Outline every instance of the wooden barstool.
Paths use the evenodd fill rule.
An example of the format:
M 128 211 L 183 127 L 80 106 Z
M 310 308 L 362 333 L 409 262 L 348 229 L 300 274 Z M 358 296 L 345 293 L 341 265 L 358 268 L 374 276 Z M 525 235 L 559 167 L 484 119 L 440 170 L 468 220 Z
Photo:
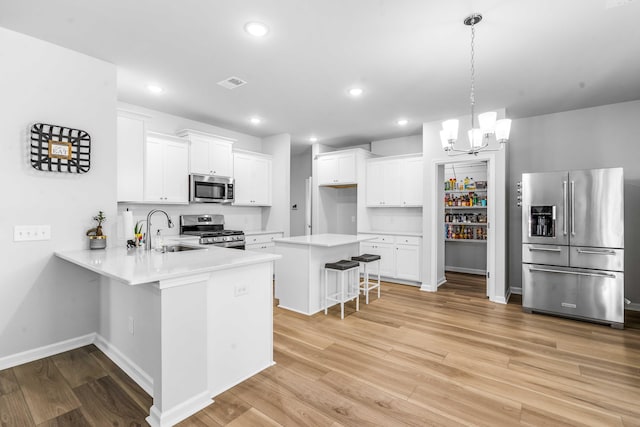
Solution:
M 330 301 L 335 302 L 339 302 L 341 307 L 341 319 L 344 319 L 344 303 L 354 299 L 356 300 L 356 311 L 359 311 L 359 263 L 355 261 L 345 260 L 331 263 L 326 263 L 324 269 L 325 306 L 324 313 L 327 315 L 328 306 Z M 329 294 L 328 289 L 328 275 L 329 271 L 333 271 L 340 275 L 339 288 L 333 293 Z
M 380 255 L 368 254 L 364 254 L 350 258 L 353 260 L 363 264 L 364 268 L 364 275 L 363 279 L 359 284 L 359 290 L 365 292 L 365 301 L 367 305 L 369 302 L 369 292 L 377 288 L 378 290 L 378 300 L 380 297 L 380 262 L 381 258 Z M 377 265 L 377 281 L 371 281 L 370 278 L 369 265 L 375 262 Z

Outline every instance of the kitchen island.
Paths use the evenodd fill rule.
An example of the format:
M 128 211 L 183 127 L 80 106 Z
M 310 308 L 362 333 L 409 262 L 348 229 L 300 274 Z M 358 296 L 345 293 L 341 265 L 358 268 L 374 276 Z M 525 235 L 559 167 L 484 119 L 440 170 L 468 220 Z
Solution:
M 323 270 L 325 263 L 348 259 L 359 254 L 359 245 L 360 241 L 373 240 L 375 236 L 362 236 L 339 234 L 318 234 L 314 235 L 275 239 L 275 253 L 282 256 L 276 261 L 275 282 L 275 297 L 279 299 L 279 307 L 308 315 L 312 315 L 324 309 L 324 277 Z M 328 285 L 330 293 L 335 291 L 337 284 L 333 275 Z
M 273 364 L 273 338 L 272 295 L 273 262 L 278 255 L 207 246 L 181 252 L 169 253 L 122 248 L 56 252 L 58 257 L 96 273 L 100 289 L 99 327 L 94 343 L 154 398 L 147 422 L 152 426 L 168 426 L 173 425 L 212 403 L 212 398 Z

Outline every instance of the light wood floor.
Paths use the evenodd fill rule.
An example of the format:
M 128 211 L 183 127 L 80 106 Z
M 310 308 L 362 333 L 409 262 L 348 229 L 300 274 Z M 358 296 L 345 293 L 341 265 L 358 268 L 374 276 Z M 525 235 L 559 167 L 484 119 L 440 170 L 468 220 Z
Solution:
M 184 426 L 312 426 L 545 425 L 640 426 L 640 313 L 627 311 L 626 330 L 615 330 L 605 326 L 522 312 L 518 295 L 507 305 L 491 304 L 484 296 L 484 280 L 476 276 L 448 273 L 449 282 L 436 293 L 424 293 L 413 287 L 383 283 L 382 298 L 365 305 L 356 314 L 351 303 L 342 322 L 337 309 L 310 317 L 274 308 L 274 345 L 277 364 L 215 398 L 215 403 L 179 425 Z M 95 347 L 90 346 L 0 372 L 0 426 L 143 425 L 152 400 Z

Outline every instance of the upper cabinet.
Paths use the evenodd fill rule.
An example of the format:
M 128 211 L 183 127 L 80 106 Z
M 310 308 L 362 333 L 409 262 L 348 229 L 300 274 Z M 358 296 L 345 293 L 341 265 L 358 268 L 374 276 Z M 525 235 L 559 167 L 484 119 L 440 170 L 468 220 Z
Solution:
M 356 163 L 356 152 L 348 150 L 336 152 L 319 154 L 317 166 L 318 180 L 318 185 L 322 186 L 343 185 L 348 185 L 357 184 Z
M 189 172 L 194 174 L 213 175 L 233 177 L 233 156 L 232 145 L 235 141 L 233 140 L 193 130 L 186 129 L 178 132 L 178 135 L 187 139 L 190 145 L 190 153 Z
M 241 151 L 235 151 L 233 155 L 234 183 L 234 200 L 233 205 L 240 206 L 271 206 L 272 202 L 272 157 L 268 155 L 257 153 Z
M 146 133 L 145 125 L 145 121 L 149 116 L 142 115 L 121 110 L 119 110 L 117 117 L 117 200 L 122 202 L 143 201 L 143 165 L 141 160 L 144 154 L 145 137 Z
M 187 142 L 181 138 L 154 132 L 147 132 L 144 171 L 144 202 L 170 203 L 188 203 L 189 148 Z
M 423 203 L 423 161 L 422 156 L 403 156 L 369 159 L 367 163 L 366 180 L 366 206 L 371 207 L 420 207 Z

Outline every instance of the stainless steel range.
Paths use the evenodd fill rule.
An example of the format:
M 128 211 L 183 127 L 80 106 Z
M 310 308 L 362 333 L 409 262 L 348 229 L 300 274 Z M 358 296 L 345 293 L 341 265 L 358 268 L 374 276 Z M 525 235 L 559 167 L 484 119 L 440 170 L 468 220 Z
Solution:
M 204 214 L 200 215 L 180 215 L 180 235 L 187 235 L 200 236 L 199 243 L 207 245 L 211 244 L 216 246 L 237 249 L 245 249 L 245 237 L 243 231 L 229 230 L 224 230 L 224 216 L 216 214 Z

